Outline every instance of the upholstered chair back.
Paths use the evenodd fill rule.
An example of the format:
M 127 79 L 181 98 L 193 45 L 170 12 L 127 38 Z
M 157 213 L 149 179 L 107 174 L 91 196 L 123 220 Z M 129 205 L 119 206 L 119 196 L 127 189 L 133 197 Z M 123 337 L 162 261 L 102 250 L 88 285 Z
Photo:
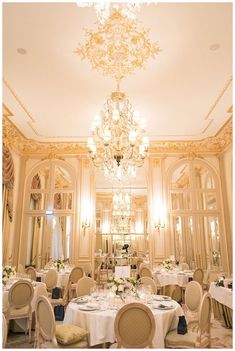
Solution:
M 153 293 L 156 294 L 157 294 L 157 286 L 154 280 L 151 278 L 147 276 L 145 276 L 140 279 L 141 283 L 144 286 L 149 287 L 147 286 L 151 287 Z
M 96 284 L 96 282 L 92 278 L 83 276 L 81 279 L 78 280 L 76 290 L 76 294 L 77 296 L 90 295 L 91 291 L 91 288 L 95 286 Z
M 148 277 L 152 278 L 152 272 L 150 268 L 145 266 L 143 267 L 139 270 L 139 274 L 141 278 L 144 277 Z
M 152 347 L 152 342 L 155 331 L 155 320 L 152 312 L 149 307 L 141 303 L 135 302 L 137 303 L 130 303 L 123 306 L 118 312 L 116 316 L 114 325 L 116 338 L 117 338 L 118 348 L 139 348 Z
M 55 325 L 54 312 L 52 307 L 48 299 L 44 296 L 40 296 L 37 300 L 35 313 L 36 321 L 36 329 L 37 341 L 43 339 L 42 342 L 45 341 L 57 347 L 57 342 L 55 336 Z
M 191 281 L 186 285 L 185 294 L 185 304 L 188 310 L 195 312 L 199 310 L 199 309 L 203 294 L 203 290 L 201 285 L 197 282 L 195 281 Z
M 2 348 L 5 348 L 7 340 L 8 330 L 6 319 L 4 314 L 2 314 Z
M 9 291 L 8 298 L 10 308 L 16 308 L 18 309 L 27 306 L 31 307 L 30 306 L 33 297 L 34 291 L 33 293 L 33 288 L 31 283 L 25 280 L 19 280 L 12 285 Z
M 77 283 L 79 279 L 81 279 L 84 275 L 84 271 L 82 267 L 76 266 L 78 267 L 74 267 L 71 272 L 70 275 L 69 279 L 72 284 Z
M 28 267 L 25 269 L 25 274 L 29 275 L 31 279 L 32 280 L 36 281 L 36 269 L 35 271 L 34 267 L 30 267 L 32 266 Z
M 194 273 L 193 276 L 193 280 L 198 282 L 198 283 L 202 285 L 203 283 L 204 273 L 202 269 L 201 268 L 197 268 Z
M 181 269 L 184 271 L 185 270 L 189 270 L 189 265 L 185 262 L 184 261 L 181 265 Z
M 211 295 L 208 293 L 207 293 L 203 296 L 199 312 L 199 328 L 201 335 L 205 333 L 210 334 L 211 315 L 212 313 L 212 304 Z
M 56 270 L 54 269 L 50 269 L 45 276 L 45 277 L 44 281 L 47 287 L 47 289 L 51 290 L 51 289 L 55 288 L 57 284 L 57 280 L 58 274 Z

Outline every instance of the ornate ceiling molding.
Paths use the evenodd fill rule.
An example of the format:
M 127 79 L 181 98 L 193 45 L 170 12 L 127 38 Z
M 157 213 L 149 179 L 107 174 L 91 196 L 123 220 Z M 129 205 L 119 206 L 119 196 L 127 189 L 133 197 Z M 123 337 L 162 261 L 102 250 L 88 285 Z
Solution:
M 142 68 L 150 57 L 155 57 L 161 50 L 156 42 L 152 44 L 148 36 L 148 31 L 144 29 L 139 30 L 137 27 L 139 21 L 131 19 L 122 14 L 117 8 L 104 23 L 98 25 L 98 30 L 94 32 L 87 30 L 86 34 L 88 38 L 85 44 L 78 47 L 75 52 L 83 59 L 87 58 L 90 61 L 92 68 L 103 74 L 114 78 L 118 81 L 125 77 L 134 73 L 138 69 Z
M 209 153 L 214 154 L 222 152 L 228 145 L 232 143 L 232 118 L 229 119 L 216 134 L 215 136 L 209 137 L 199 140 L 187 141 L 183 140 L 175 141 L 160 141 L 150 142 L 149 153 L 182 153 L 186 154 Z
M 88 154 L 86 143 L 70 142 L 41 142 L 26 138 L 6 116 L 3 116 L 3 126 L 2 133 L 3 141 L 8 145 L 14 148 L 22 154 L 25 155 L 42 155 L 52 154 L 67 155 Z M 214 136 L 206 138 L 200 140 L 190 141 L 181 140 L 177 141 L 151 141 L 149 149 L 149 154 L 168 153 L 175 154 L 179 153 L 188 154 L 204 154 L 202 153 L 218 154 L 227 148 L 232 142 L 232 118 L 229 118 L 228 120 Z

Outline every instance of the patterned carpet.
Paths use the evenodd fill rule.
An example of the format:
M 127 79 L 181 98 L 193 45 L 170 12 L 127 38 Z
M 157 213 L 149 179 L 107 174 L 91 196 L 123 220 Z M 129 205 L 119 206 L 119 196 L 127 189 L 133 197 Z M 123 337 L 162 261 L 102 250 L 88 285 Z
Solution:
M 233 343 L 233 334 L 232 329 L 228 329 L 222 326 L 220 322 L 216 320 L 212 319 L 211 338 L 211 348 L 216 349 L 232 349 Z M 30 344 L 28 341 L 28 336 L 27 336 L 22 333 L 13 333 L 11 332 L 8 337 L 7 348 L 10 349 L 14 349 L 18 348 L 21 349 L 23 348 L 27 349 L 29 348 L 33 348 L 33 343 Z M 97 346 L 93 348 L 99 348 L 98 344 Z M 100 344 L 100 348 L 102 347 Z

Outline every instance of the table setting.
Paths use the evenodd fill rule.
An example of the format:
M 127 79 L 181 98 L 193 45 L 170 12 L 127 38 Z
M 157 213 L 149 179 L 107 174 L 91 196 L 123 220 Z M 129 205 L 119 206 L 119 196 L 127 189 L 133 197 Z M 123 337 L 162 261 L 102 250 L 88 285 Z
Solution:
M 115 343 L 114 323 L 117 312 L 122 306 L 131 302 L 140 302 L 147 305 L 152 310 L 156 324 L 156 332 L 154 338 L 154 348 L 164 348 L 164 338 L 168 331 L 177 328 L 179 317 L 180 316 L 184 315 L 182 308 L 178 303 L 167 296 L 161 295 L 154 295 L 151 290 L 142 286 L 137 288 L 135 292 L 131 291 L 123 291 L 118 295 L 113 289 L 94 289 L 89 296 L 82 296 L 74 299 L 68 304 L 65 315 L 64 322 L 65 324 L 70 323 L 74 324 L 82 328 L 86 328 L 89 332 L 89 345 L 92 346 L 108 342 Z

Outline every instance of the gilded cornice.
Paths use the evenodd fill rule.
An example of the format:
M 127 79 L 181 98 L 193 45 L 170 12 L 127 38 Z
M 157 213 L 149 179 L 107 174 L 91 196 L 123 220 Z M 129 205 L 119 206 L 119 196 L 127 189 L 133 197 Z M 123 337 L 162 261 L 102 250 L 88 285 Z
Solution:
M 230 118 L 216 134 L 215 136 L 209 137 L 199 140 L 187 141 L 189 140 L 169 141 L 157 141 L 151 142 L 149 149 L 149 153 L 181 153 L 194 155 L 198 154 L 207 153 L 219 153 L 223 151 L 226 147 L 232 143 L 232 118 Z
M 55 154 L 74 154 L 87 153 L 86 143 L 70 142 L 41 142 L 31 139 L 26 138 L 16 127 L 16 126 L 5 117 L 3 117 L 3 125 L 2 134 L 3 140 L 7 145 L 11 146 L 16 149 L 22 154 L 28 155 Z
M 3 140 L 6 144 L 14 148 L 24 155 L 37 155 L 58 154 L 62 155 L 75 154 L 87 154 L 88 150 L 85 142 L 41 142 L 26 138 L 15 126 L 9 119 L 3 116 L 3 128 L 2 132 Z M 172 140 L 166 141 L 151 141 L 149 149 L 149 154 L 162 153 L 173 153 L 194 154 L 194 155 L 206 153 L 217 154 L 226 149 L 232 142 L 232 118 L 230 118 L 220 129 L 215 136 L 209 137 L 199 140 L 189 141 L 185 140 L 173 141 Z

